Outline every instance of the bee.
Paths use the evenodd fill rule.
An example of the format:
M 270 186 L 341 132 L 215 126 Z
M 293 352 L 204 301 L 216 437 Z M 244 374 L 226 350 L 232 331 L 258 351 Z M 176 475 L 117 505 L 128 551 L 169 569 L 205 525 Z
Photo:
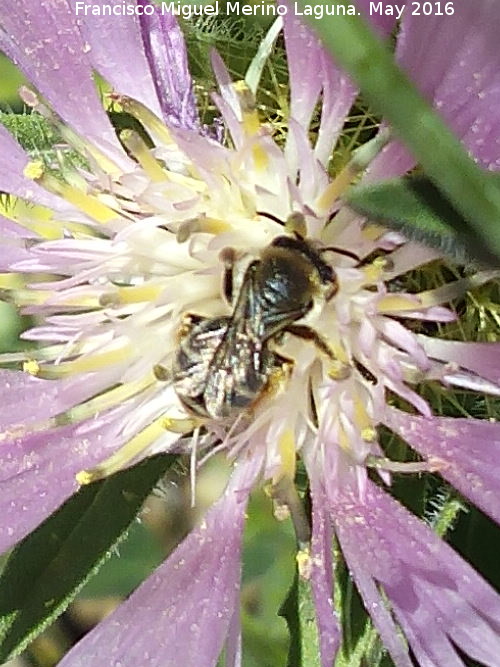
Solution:
M 191 414 L 202 418 L 223 419 L 234 417 L 244 411 L 250 411 L 268 392 L 276 377 L 282 377 L 291 372 L 292 362 L 276 352 L 274 348 L 287 333 L 312 341 L 331 358 L 332 352 L 318 333 L 306 325 L 297 323 L 319 303 L 329 301 L 338 291 L 338 281 L 334 269 L 322 258 L 326 249 L 320 249 L 295 232 L 294 236 L 280 235 L 261 251 L 260 255 L 249 263 L 235 290 L 235 251 L 227 248 L 222 258 L 225 264 L 223 292 L 233 312 L 227 316 L 208 318 L 187 314 L 180 332 L 179 343 L 173 362 L 172 382 L 178 397 Z

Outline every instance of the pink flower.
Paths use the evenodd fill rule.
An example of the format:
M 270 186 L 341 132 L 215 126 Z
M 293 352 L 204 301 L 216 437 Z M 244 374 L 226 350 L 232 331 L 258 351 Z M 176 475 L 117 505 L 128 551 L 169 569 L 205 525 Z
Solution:
M 460 284 L 420 294 L 389 291 L 388 282 L 434 257 L 434 253 L 389 232 L 368 227 L 338 201 L 339 180 L 331 182 L 327 169 L 329 158 L 357 92 L 312 35 L 289 11 L 284 22 L 291 90 L 287 143 L 282 150 L 251 104 L 257 74 L 248 75 L 247 87 L 233 85 L 220 58 L 212 59 L 221 92 L 215 98 L 231 140 L 228 146 L 218 143 L 198 121 L 182 36 L 172 16 L 76 16 L 74 3 L 63 0 L 4 0 L 0 9 L 0 47 L 20 66 L 42 96 L 25 93 L 25 99 L 59 125 L 68 144 L 84 154 L 88 166 L 55 177 L 46 166 L 29 157 L 6 131 L 0 128 L 0 189 L 21 199 L 1 217 L 1 271 L 19 273 L 22 284 L 10 289 L 10 298 L 39 322 L 23 336 L 41 345 L 26 355 L 4 355 L 4 361 L 22 361 L 26 372 L 3 371 L 0 500 L 2 549 L 9 549 L 84 483 L 160 451 L 193 451 L 197 421 L 179 399 L 169 372 L 179 343 L 178 332 L 186 312 L 213 319 L 230 316 L 231 308 L 221 295 L 222 248 L 235 248 L 243 260 L 254 258 L 277 237 L 288 233 L 280 223 L 299 213 L 314 244 L 345 249 L 365 262 L 335 252 L 323 253 L 339 284 L 334 298 L 317 297 L 305 321 L 326 343 L 333 355 L 293 334 L 286 335 L 279 350 L 294 363 L 290 375 L 256 406 L 250 421 L 203 418 L 196 448 L 204 454 L 219 440 L 235 468 L 227 489 L 202 522 L 135 593 L 67 655 L 61 665 L 179 665 L 215 665 L 225 642 L 228 665 L 240 665 L 239 592 L 241 536 L 248 493 L 256 483 L 293 481 L 296 452 L 305 462 L 312 491 L 312 537 L 309 561 L 324 667 L 331 665 L 339 644 L 340 626 L 334 609 L 331 544 L 335 532 L 362 598 L 396 666 L 411 667 L 410 646 L 420 666 L 463 664 L 454 647 L 493 667 L 500 650 L 500 599 L 469 565 L 366 475 L 369 467 L 380 467 L 382 480 L 405 465 L 383 460 L 376 427 L 386 424 L 420 454 L 425 462 L 407 470 L 434 469 L 498 522 L 500 477 L 494 464 L 500 449 L 498 423 L 436 417 L 413 385 L 427 380 L 500 395 L 500 344 L 450 342 L 416 334 L 401 322 L 411 319 L 445 322 L 455 317 L 445 304 L 463 289 Z M 500 7 L 491 0 L 479 0 L 450 16 L 416 17 L 405 14 L 396 46 L 399 60 L 481 163 L 493 170 L 500 165 L 498 108 L 500 104 L 498 35 Z M 113 87 L 115 100 L 140 121 L 155 145 L 151 149 L 137 133 L 124 134 L 125 153 L 94 91 L 92 69 L 99 71 Z M 373 163 L 366 178 L 379 179 L 402 174 L 414 164 L 402 146 L 391 142 Z M 321 97 L 321 124 L 312 146 L 308 132 L 312 114 Z M 387 405 L 389 391 L 413 406 L 418 417 Z M 385 251 L 385 261 L 367 259 L 377 250 Z M 392 27 L 386 17 L 377 28 L 385 33 Z

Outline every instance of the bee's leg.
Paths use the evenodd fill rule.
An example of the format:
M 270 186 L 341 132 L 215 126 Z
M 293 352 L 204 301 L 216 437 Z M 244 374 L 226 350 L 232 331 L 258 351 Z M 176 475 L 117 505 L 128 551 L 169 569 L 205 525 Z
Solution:
M 277 353 L 273 353 L 275 358 L 272 370 L 269 375 L 266 386 L 266 393 L 274 394 L 279 390 L 290 377 L 294 366 L 294 360 Z
M 188 312 L 183 314 L 181 320 L 179 328 L 176 333 L 178 345 L 182 345 L 182 341 L 187 337 L 192 329 L 203 321 L 208 318 L 192 313 Z M 153 367 L 153 373 L 156 379 L 161 382 L 172 382 L 174 379 L 174 375 L 171 369 L 161 364 L 155 364 Z
M 311 341 L 315 344 L 317 348 L 332 360 L 336 361 L 337 359 L 333 351 L 327 341 L 315 330 L 305 325 L 291 325 L 286 328 L 286 331 L 305 340 Z
M 181 339 L 188 335 L 192 328 L 208 318 L 189 312 L 185 312 L 182 316 L 179 329 L 177 332 L 178 339 Z

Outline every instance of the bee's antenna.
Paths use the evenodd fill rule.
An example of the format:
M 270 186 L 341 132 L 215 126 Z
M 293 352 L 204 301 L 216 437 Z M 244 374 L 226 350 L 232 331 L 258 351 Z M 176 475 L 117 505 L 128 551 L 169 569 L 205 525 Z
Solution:
M 359 256 L 353 252 L 346 249 L 340 248 L 333 246 L 326 246 L 328 247 L 321 248 L 321 252 L 331 251 L 336 253 L 350 258 L 354 260 L 358 263 L 362 262 Z
M 273 214 L 267 212 L 261 211 L 256 211 L 256 214 L 260 216 L 267 217 L 267 218 L 272 220 L 283 226 L 285 226 L 285 222 Z
M 304 215 L 300 212 L 294 212 L 289 215 L 285 222 L 273 214 L 262 211 L 257 211 L 256 213 L 261 216 L 266 217 L 285 227 L 285 230 L 293 234 L 298 238 L 303 239 L 307 234 L 307 229 Z

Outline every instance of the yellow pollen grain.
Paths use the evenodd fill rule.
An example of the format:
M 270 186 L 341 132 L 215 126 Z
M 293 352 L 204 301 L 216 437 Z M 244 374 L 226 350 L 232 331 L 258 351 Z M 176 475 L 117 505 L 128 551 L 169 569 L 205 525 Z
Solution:
M 285 222 L 285 229 L 290 233 L 296 233 L 303 237 L 307 236 L 307 227 L 304 215 L 299 212 L 294 212 L 288 216 Z M 319 278 L 316 282 L 320 283 Z
M 367 427 L 361 431 L 361 436 L 364 441 L 369 443 L 374 442 L 377 440 L 377 433 L 375 428 L 371 427 Z
M 311 575 L 312 569 L 312 561 L 309 549 L 305 548 L 298 551 L 296 557 L 298 572 L 300 577 L 306 580 L 309 580 Z
M 255 136 L 260 130 L 261 126 L 258 115 L 257 111 L 254 109 L 243 112 L 242 122 L 242 126 L 244 131 L 247 136 Z
M 27 178 L 31 180 L 37 180 L 41 178 L 44 172 L 44 166 L 43 162 L 39 160 L 34 160 L 36 161 L 31 161 L 27 163 L 23 170 L 23 175 Z
M 38 362 L 35 360 L 28 360 L 23 363 L 23 371 L 33 376 L 37 376 L 38 375 L 40 370 L 40 366 Z
M 327 371 L 327 374 L 329 378 L 336 381 L 340 380 L 345 379 L 346 375 L 345 370 L 345 364 L 339 361 L 335 361 L 330 364 Z

